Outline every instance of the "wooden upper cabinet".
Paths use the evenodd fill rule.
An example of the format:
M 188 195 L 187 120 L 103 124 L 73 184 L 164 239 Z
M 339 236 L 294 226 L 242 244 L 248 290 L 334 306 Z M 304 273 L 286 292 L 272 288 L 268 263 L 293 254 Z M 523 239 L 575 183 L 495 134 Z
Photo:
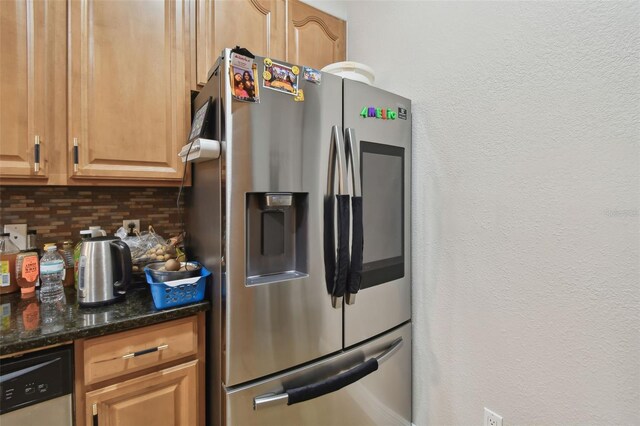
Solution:
M 327 14 L 297 0 L 288 0 L 288 48 L 287 61 L 298 64 L 320 69 L 329 64 L 346 60 L 346 22 L 340 19 Z
M 53 55 L 53 22 L 56 17 L 51 4 L 39 1 L 23 0 L 0 0 L 0 173 L 1 177 L 26 178 L 46 178 L 51 160 L 50 155 L 53 151 L 51 147 L 54 137 L 51 119 L 51 92 L 54 88 Z M 39 171 L 36 171 L 35 156 L 35 143 L 37 138 L 40 143 Z
M 286 8 L 284 0 L 196 0 L 197 66 L 197 81 L 199 85 L 205 85 L 208 71 L 213 66 L 223 48 L 232 48 L 238 45 L 246 48 L 256 55 L 285 58 Z
M 191 47 L 190 32 L 190 0 L 125 1 L 91 0 L 74 0 L 69 3 L 69 67 L 68 145 L 70 177 L 74 178 L 99 177 L 132 181 L 143 179 L 159 181 L 180 179 L 184 167 L 176 154 L 186 142 L 191 121 L 190 102 Z M 73 160 L 74 140 L 78 145 L 78 165 L 74 169 Z

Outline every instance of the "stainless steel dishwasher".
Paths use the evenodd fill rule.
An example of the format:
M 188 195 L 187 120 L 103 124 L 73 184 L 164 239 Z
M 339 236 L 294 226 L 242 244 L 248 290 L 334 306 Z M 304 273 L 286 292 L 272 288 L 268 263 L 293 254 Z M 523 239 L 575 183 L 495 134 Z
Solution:
M 73 381 L 72 358 L 71 346 L 43 351 L 36 352 L 17 357 L 0 360 L 0 425 L 5 426 L 19 425 L 24 426 L 56 426 L 60 425 L 71 426 L 73 421 L 72 385 Z

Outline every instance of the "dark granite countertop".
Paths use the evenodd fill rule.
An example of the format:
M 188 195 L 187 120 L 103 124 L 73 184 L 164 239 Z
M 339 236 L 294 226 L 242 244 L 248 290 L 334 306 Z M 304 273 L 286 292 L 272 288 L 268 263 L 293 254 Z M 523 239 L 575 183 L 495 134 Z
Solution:
M 79 308 L 76 302 L 76 294 L 74 288 L 66 289 L 65 293 L 66 301 L 52 307 L 43 305 L 39 302 L 38 295 L 23 300 L 20 293 L 0 296 L 0 356 L 83 338 L 94 337 L 184 317 L 209 309 L 209 302 L 205 300 L 187 305 L 160 310 L 155 308 L 151 294 L 146 286 L 128 291 L 124 300 L 106 306 L 87 308 Z

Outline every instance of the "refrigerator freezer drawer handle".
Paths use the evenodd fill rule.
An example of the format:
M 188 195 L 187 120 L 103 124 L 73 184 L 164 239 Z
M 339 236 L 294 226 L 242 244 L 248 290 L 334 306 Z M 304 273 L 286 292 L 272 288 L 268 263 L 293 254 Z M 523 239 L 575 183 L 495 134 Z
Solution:
M 256 410 L 273 406 L 280 405 L 288 405 L 288 401 L 289 395 L 286 393 L 279 394 L 269 394 L 254 398 L 254 402 L 253 409 Z
M 331 377 L 324 381 L 288 390 L 286 392 L 288 396 L 287 405 L 291 405 L 307 401 L 339 390 L 351 384 L 372 373 L 378 369 L 378 362 L 376 358 L 372 358 L 347 371 Z
M 386 350 L 376 357 L 377 360 L 379 364 L 381 364 L 391 357 L 393 354 L 399 350 L 402 345 L 403 342 L 402 337 L 400 337 L 394 341 Z
M 398 338 L 383 352 L 379 355 L 368 360 L 342 373 L 320 382 L 287 390 L 280 394 L 269 394 L 254 398 L 253 409 L 256 410 L 276 405 L 292 405 L 319 397 L 336 391 L 355 382 L 377 370 L 380 364 L 389 358 L 399 349 L 402 344 L 402 338 Z

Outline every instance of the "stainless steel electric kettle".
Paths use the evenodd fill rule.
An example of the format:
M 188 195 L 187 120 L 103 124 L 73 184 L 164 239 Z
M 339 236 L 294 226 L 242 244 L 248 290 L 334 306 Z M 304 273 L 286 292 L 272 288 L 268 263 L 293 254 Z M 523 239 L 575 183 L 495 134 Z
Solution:
M 83 241 L 78 264 L 78 302 L 80 306 L 95 306 L 107 304 L 121 299 L 125 294 L 131 280 L 132 263 L 130 250 L 126 243 L 115 237 L 100 236 L 91 238 Z

